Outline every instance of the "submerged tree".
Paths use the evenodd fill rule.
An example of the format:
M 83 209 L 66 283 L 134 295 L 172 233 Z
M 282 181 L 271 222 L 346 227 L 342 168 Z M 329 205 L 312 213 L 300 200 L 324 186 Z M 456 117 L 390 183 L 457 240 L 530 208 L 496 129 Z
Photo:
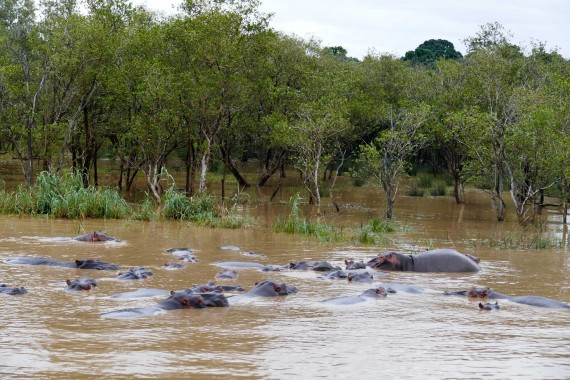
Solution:
M 393 210 L 400 182 L 405 173 L 406 166 L 409 158 L 427 143 L 427 137 L 422 134 L 420 129 L 424 124 L 430 109 L 423 105 L 417 105 L 409 109 L 402 108 L 398 109 L 389 108 L 386 112 L 386 118 L 387 128 L 371 143 L 361 146 L 361 151 L 358 161 L 361 175 L 367 178 L 373 178 L 379 182 L 386 195 L 386 218 L 390 219 L 393 215 Z

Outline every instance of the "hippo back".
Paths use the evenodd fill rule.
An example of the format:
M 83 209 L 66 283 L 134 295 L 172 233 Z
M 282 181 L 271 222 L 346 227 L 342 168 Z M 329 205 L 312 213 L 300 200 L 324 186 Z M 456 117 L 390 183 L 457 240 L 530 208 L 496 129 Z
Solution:
M 480 267 L 476 262 L 465 255 L 451 249 L 438 249 L 436 250 L 426 251 L 413 256 L 414 266 L 413 264 L 414 271 L 419 272 L 480 272 Z

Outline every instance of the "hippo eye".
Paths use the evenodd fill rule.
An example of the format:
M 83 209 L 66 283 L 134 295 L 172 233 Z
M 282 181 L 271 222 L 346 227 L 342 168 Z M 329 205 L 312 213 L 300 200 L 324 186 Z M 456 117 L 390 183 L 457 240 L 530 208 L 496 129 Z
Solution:
M 278 285 L 274 286 L 274 290 L 277 292 L 280 292 L 281 290 L 280 286 L 276 286 Z

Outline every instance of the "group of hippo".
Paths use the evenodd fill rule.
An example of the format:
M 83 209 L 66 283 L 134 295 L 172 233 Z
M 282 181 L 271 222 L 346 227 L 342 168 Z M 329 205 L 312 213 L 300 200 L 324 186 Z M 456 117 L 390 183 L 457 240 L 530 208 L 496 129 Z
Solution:
M 422 293 L 423 289 L 407 285 L 391 283 L 382 283 L 375 280 L 374 275 L 387 271 L 473 273 L 480 271 L 479 259 L 474 256 L 457 252 L 451 249 L 437 249 L 415 254 L 406 254 L 395 252 L 384 252 L 365 263 L 345 260 L 346 269 L 334 266 L 326 261 L 305 261 L 293 262 L 279 266 L 265 265 L 254 262 L 238 261 L 217 262 L 213 264 L 223 268 L 215 276 L 215 280 L 229 280 L 237 278 L 237 272 L 230 268 L 250 268 L 266 271 L 311 270 L 323 273 L 321 279 L 346 279 L 350 282 L 368 283 L 376 286 L 354 296 L 342 296 L 320 301 L 326 304 L 345 305 L 363 302 L 375 298 L 385 298 L 388 294 L 397 292 Z M 106 318 L 131 318 L 150 315 L 163 311 L 194 308 L 219 307 L 227 307 L 243 298 L 283 296 L 297 292 L 297 287 L 288 284 L 267 280 L 255 284 L 248 292 L 240 286 L 217 285 L 213 282 L 178 291 L 167 291 L 155 289 L 146 289 L 112 296 L 116 298 L 135 293 L 139 296 L 169 295 L 154 306 L 118 310 L 102 314 Z M 532 306 L 548 308 L 570 308 L 569 304 L 541 296 L 514 296 L 498 293 L 483 287 L 474 287 L 464 290 L 446 291 L 443 295 L 454 295 L 480 301 L 478 305 L 481 310 L 500 310 L 498 299 Z M 46 265 L 83 269 L 108 270 L 119 270 L 119 265 L 105 262 L 95 259 L 84 259 L 72 261 L 61 261 L 43 257 L 10 257 L 2 260 L 9 264 Z M 88 291 L 97 285 L 94 279 L 87 277 L 83 277 L 73 280 L 66 280 L 66 291 Z M 151 271 L 144 268 L 135 268 L 118 274 L 116 278 L 120 280 L 144 279 L 154 275 Z M 77 241 L 92 242 L 119 241 L 105 233 L 95 231 L 72 239 Z M 188 248 L 173 248 L 166 251 L 178 256 L 179 260 L 194 262 L 199 261 Z M 0 283 L 0 293 L 12 295 L 26 294 L 27 290 L 23 287 L 15 288 Z M 173 264 L 166 262 L 167 268 L 179 268 L 181 264 Z M 243 292 L 243 294 L 227 296 L 225 292 Z M 246 256 L 263 256 L 249 251 Z M 225 249 L 233 249 L 226 247 L 219 247 Z M 367 269 L 371 269 L 372 275 Z

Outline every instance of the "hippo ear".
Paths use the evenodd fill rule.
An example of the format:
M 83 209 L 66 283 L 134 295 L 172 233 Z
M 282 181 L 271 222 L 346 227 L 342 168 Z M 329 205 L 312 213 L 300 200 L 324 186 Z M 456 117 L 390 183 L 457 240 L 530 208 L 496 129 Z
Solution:
M 176 292 L 171 290 L 170 293 L 171 296 L 173 296 Z
M 479 306 L 479 308 L 482 309 L 484 308 L 484 306 L 480 301 Z
M 71 285 L 71 282 L 68 278 L 66 281 L 67 285 Z

